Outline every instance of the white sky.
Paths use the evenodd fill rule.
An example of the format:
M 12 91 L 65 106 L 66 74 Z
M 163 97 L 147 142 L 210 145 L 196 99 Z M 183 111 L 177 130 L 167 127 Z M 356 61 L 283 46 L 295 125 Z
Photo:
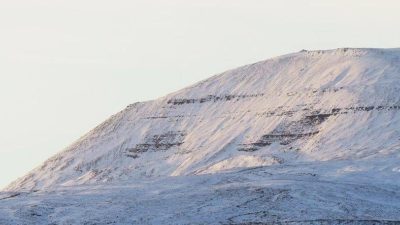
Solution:
M 224 70 L 278 55 L 305 49 L 325 49 L 341 47 L 400 47 L 400 1 L 396 0 L 198 0 L 164 0 L 130 1 L 78 0 L 0 0 L 0 187 L 21 176 L 98 124 L 130 103 L 156 98 Z

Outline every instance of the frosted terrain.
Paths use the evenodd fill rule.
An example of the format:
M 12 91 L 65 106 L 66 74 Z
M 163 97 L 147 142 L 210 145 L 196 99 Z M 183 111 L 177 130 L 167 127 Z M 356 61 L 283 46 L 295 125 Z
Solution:
M 270 59 L 221 73 L 187 88 L 153 101 L 132 104 L 106 121 L 28 174 L 9 185 L 0 195 L 0 224 L 248 224 L 400 224 L 400 49 L 337 49 L 324 51 L 303 51 Z

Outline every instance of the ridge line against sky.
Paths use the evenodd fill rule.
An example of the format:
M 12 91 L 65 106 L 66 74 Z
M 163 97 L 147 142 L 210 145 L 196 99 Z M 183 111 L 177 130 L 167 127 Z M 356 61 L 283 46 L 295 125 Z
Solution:
M 35 167 L 49 157 L 58 152 L 102 121 L 133 102 L 153 99 L 167 94 L 223 71 L 276 56 L 306 49 L 330 49 L 342 47 L 367 47 L 388 48 L 399 47 L 400 33 L 400 2 L 393 0 L 363 0 L 345 1 L 295 0 L 268 1 L 252 0 L 243 1 L 221 0 L 187 1 L 181 0 L 161 1 L 139 1 L 49 0 L 38 1 L 0 1 L 0 99 L 2 106 L 0 113 L 0 188 Z

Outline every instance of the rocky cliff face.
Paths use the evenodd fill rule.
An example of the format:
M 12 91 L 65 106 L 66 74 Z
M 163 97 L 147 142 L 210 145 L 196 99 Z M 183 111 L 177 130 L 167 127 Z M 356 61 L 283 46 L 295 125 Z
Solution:
M 400 127 L 400 49 L 339 49 L 323 51 L 303 51 L 263 61 L 221 73 L 187 88 L 153 101 L 132 104 L 94 129 L 70 146 L 6 188 L 6 190 L 41 190 L 64 185 L 111 183 L 147 178 L 217 173 L 247 168 L 266 166 L 296 166 L 304 164 L 316 164 L 314 174 L 333 172 L 328 169 L 317 169 L 321 162 L 340 162 L 369 161 L 367 166 L 355 170 L 372 171 L 387 171 L 391 174 L 399 174 Z M 344 164 L 344 169 L 351 164 Z

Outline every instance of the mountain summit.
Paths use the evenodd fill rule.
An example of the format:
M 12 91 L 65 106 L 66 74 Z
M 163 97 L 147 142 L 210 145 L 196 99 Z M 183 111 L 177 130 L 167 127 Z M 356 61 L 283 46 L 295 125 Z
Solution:
M 117 224 L 121 225 L 154 224 L 287 225 L 399 225 L 400 219 L 400 49 L 343 49 L 321 51 L 303 51 L 274 58 L 224 72 L 194 85 L 156 100 L 132 104 L 98 126 L 61 152 L 48 160 L 28 174 L 9 185 L 0 195 L 0 224 Z
M 27 175 L 8 186 L 5 190 L 27 190 L 84 184 L 96 184 L 144 178 L 218 173 L 223 171 L 264 166 L 280 166 L 333 161 L 377 161 L 370 168 L 394 172 L 400 169 L 397 161 L 386 161 L 399 156 L 400 139 L 400 49 L 359 49 L 343 48 L 334 50 L 316 51 L 302 51 L 248 65 L 221 73 L 192 86 L 153 101 L 135 103 L 113 116 L 58 154 L 47 161 Z

